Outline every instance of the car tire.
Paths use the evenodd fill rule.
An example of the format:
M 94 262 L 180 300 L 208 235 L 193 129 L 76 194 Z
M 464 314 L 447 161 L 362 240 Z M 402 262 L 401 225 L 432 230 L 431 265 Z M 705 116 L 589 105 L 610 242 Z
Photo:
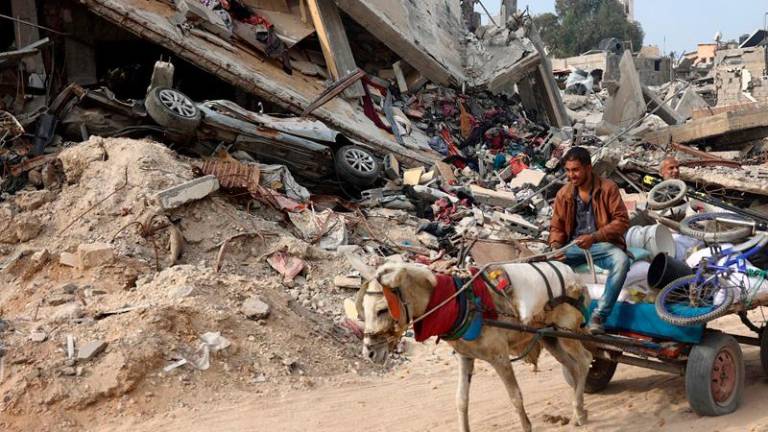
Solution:
M 165 128 L 180 132 L 189 136 L 193 135 L 201 122 L 202 116 L 200 109 L 197 106 L 189 97 L 177 90 L 163 87 L 158 87 L 151 90 L 147 95 L 145 102 L 145 107 L 149 116 L 159 125 Z
M 345 181 L 358 188 L 364 188 L 373 185 L 380 177 L 381 167 L 379 161 L 367 150 L 357 146 L 350 145 L 342 147 L 335 153 L 334 164 L 339 179 Z
M 687 398 L 692 409 L 701 416 L 719 416 L 729 414 L 735 411 L 739 406 L 743 397 L 745 381 L 745 371 L 741 349 L 737 341 L 730 335 L 717 333 L 705 335 L 701 342 L 693 347 L 687 361 L 685 376 Z

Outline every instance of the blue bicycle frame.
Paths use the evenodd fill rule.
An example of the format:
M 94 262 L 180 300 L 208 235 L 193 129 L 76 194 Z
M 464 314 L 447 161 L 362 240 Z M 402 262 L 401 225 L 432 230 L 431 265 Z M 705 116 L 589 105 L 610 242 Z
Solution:
M 722 250 L 717 246 L 712 246 L 712 256 L 703 260 L 698 266 L 695 279 L 695 287 L 714 278 L 712 282 L 715 286 L 719 288 L 719 276 L 736 272 L 743 274 L 748 273 L 747 260 L 765 247 L 768 242 L 768 234 L 761 234 L 740 245 L 735 246 Z M 722 264 L 717 264 L 724 257 L 728 259 Z

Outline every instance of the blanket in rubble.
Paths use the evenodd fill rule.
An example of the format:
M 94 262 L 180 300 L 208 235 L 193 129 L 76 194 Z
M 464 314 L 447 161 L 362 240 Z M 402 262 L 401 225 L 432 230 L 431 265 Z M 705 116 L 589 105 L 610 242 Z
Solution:
M 471 301 L 473 297 L 480 303 L 472 310 L 482 309 L 482 319 L 494 319 L 498 317 L 490 292 L 482 278 L 478 277 L 473 282 L 471 295 L 464 296 L 460 295 L 453 301 L 449 302 L 422 320 L 414 324 L 415 336 L 415 341 L 422 342 L 433 336 L 440 336 L 456 330 L 457 325 L 462 325 L 458 321 L 462 319 L 463 312 L 467 306 L 466 302 Z M 456 280 L 450 275 L 437 275 L 437 284 L 428 303 L 427 310 L 431 310 L 456 293 L 457 287 Z M 472 314 L 469 314 L 469 319 L 472 320 Z

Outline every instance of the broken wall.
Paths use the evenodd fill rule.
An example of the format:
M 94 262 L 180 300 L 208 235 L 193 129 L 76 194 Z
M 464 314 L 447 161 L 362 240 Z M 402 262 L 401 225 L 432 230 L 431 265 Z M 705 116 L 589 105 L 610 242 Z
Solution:
M 658 86 L 671 81 L 672 75 L 672 60 L 668 57 L 647 57 L 641 55 L 635 56 L 634 61 L 639 74 L 641 83 L 648 86 Z
M 608 52 L 598 52 L 595 53 L 559 59 L 555 58 L 551 59 L 553 68 L 555 70 L 563 70 L 571 68 L 576 68 L 588 71 L 599 69 L 605 71 L 607 64 Z
M 753 47 L 751 48 L 721 50 L 716 53 L 715 65 L 715 82 L 718 105 L 729 105 L 753 102 L 768 102 L 768 81 L 766 77 L 767 55 L 766 47 Z

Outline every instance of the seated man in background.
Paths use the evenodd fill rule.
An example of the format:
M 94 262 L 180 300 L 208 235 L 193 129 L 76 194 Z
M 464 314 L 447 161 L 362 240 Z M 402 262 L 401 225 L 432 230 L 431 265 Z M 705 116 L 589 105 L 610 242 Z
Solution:
M 674 179 L 679 180 L 680 176 L 680 165 L 678 160 L 672 156 L 667 156 L 661 163 L 659 169 L 659 173 L 664 180 L 669 180 Z M 683 202 L 674 206 L 659 212 L 661 216 L 678 222 L 686 217 L 689 207 L 687 200 L 686 198 Z
M 630 263 L 627 255 L 624 237 L 629 225 L 628 213 L 620 194 L 618 186 L 612 181 L 595 175 L 592 170 L 591 156 L 586 149 L 579 147 L 572 147 L 562 159 L 569 182 L 559 190 L 555 200 L 548 242 L 552 249 L 559 249 L 572 241 L 576 245 L 567 249 L 561 259 L 567 264 L 573 267 L 586 263 L 585 250 L 590 252 L 595 264 L 609 271 L 605 289 L 592 315 L 588 328 L 593 334 L 604 333 L 604 323 L 614 306 L 624 284 Z
M 674 156 L 669 156 L 662 161 L 660 165 L 659 171 L 661 176 L 664 180 L 675 179 L 680 179 L 680 165 L 678 160 Z

